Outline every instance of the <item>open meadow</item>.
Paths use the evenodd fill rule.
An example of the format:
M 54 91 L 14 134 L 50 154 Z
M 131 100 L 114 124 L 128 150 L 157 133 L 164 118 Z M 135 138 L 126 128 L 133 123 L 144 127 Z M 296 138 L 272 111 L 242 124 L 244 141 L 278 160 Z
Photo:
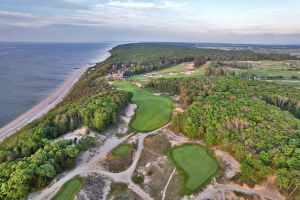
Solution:
M 140 74 L 134 75 L 128 78 L 130 80 L 139 82 L 142 84 L 147 84 L 147 82 L 154 79 L 163 78 L 174 78 L 193 77 L 199 77 L 203 75 L 203 68 L 191 69 L 190 70 L 187 66 L 191 64 L 191 63 L 187 62 L 189 63 L 184 63 L 177 65 L 172 66 L 164 69 L 159 70 L 144 74 Z
M 277 61 L 261 60 L 263 61 L 247 61 L 253 66 L 249 69 L 234 69 L 237 75 L 238 74 L 245 73 L 254 74 L 258 79 L 265 80 L 282 84 L 297 88 L 300 88 L 300 62 L 299 60 Z M 246 63 L 242 61 L 241 61 L 241 63 Z

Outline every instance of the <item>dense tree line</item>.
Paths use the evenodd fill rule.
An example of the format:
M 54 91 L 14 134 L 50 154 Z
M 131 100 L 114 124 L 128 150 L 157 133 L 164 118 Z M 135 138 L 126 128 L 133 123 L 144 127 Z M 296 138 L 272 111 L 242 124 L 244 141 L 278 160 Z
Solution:
M 164 68 L 184 62 L 192 62 L 197 58 L 203 61 L 233 61 L 237 60 L 244 61 L 271 60 L 285 60 L 300 59 L 296 57 L 286 54 L 271 53 L 271 54 L 256 53 L 252 51 L 229 51 L 213 49 L 204 49 L 185 46 L 181 46 L 169 44 L 157 43 L 140 43 L 136 44 L 130 44 L 120 45 L 116 47 L 111 50 L 111 57 L 107 61 L 110 66 L 110 70 L 117 69 L 121 69 L 125 71 L 125 75 L 129 76 L 130 75 L 148 72 Z
M 25 127 L 13 135 L 5 139 L 0 145 L 1 154 L 0 159 L 2 162 L 8 160 L 13 160 L 20 157 L 25 157 L 29 156 L 43 146 L 48 140 L 56 138 L 63 134 L 74 130 L 85 123 L 89 128 L 101 131 L 106 127 L 116 121 L 118 111 L 123 108 L 130 99 L 130 94 L 126 92 L 113 90 L 111 91 L 103 92 L 98 94 L 67 105 L 61 106 L 50 112 L 42 118 Z
M 0 143 L 0 199 L 18 199 L 25 196 L 34 188 L 38 189 L 45 186 L 62 171 L 73 166 L 75 157 L 86 147 L 86 143 L 83 139 L 76 143 L 69 141 L 51 142 L 51 140 L 57 138 L 63 134 L 74 130 L 83 124 L 98 131 L 102 131 L 109 125 L 116 122 L 118 112 L 123 109 L 131 97 L 130 93 L 111 89 L 107 90 L 102 89 L 102 92 L 92 96 L 83 98 L 75 102 L 67 104 L 62 104 L 47 114 L 42 118 L 26 126 Z
M 250 183 L 260 182 L 269 175 L 276 174 L 278 185 L 283 189 L 290 193 L 296 191 L 300 184 L 300 121 L 299 119 L 300 91 L 290 87 L 262 81 L 256 81 L 220 76 L 208 76 L 200 78 L 170 79 L 160 79 L 152 81 L 149 86 L 164 92 L 168 92 L 173 95 L 179 93 L 181 102 L 187 109 L 185 112 L 177 114 L 172 120 L 172 126 L 176 131 L 180 132 L 189 137 L 199 137 L 205 140 L 208 145 L 217 145 L 230 152 L 242 163 L 242 169 L 241 180 Z
M 246 61 L 271 60 L 296 60 L 300 58 L 288 54 L 272 53 L 268 54 L 260 53 L 256 53 L 252 51 L 229 51 L 213 49 L 204 49 L 186 46 L 182 46 L 174 44 L 154 43 L 138 43 L 136 44 L 127 44 L 116 46 L 110 51 L 111 55 L 108 59 L 103 62 L 98 64 L 96 68 L 88 72 L 86 77 L 80 83 L 76 84 L 78 91 L 80 91 L 80 88 L 85 88 L 87 91 L 96 89 L 95 85 L 104 75 L 118 70 L 124 71 L 124 75 L 127 76 L 149 72 L 165 68 L 185 62 L 201 61 L 202 63 L 205 61 L 237 61 L 235 60 Z M 73 96 L 81 96 L 79 92 L 74 92 L 70 99 L 77 99 Z
M 197 57 L 193 60 L 193 64 L 195 68 L 201 67 L 203 65 L 208 61 L 203 57 Z
M 25 157 L 14 161 L 5 162 L 0 165 L 0 199 L 19 199 L 26 196 L 33 188 L 38 189 L 42 188 L 48 185 L 57 175 L 65 170 L 73 167 L 75 163 L 75 159 L 78 154 L 83 150 L 88 147 L 87 145 L 91 141 L 85 142 L 89 139 L 84 139 L 77 143 L 75 141 L 61 140 L 56 142 L 52 142 L 47 144 L 29 157 Z

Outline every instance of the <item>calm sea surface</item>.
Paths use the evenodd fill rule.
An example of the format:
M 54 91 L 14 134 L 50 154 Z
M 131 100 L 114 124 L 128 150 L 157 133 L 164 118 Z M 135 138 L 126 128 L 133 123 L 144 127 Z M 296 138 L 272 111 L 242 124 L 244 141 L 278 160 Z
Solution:
M 75 70 L 74 67 L 81 67 L 90 62 L 96 62 L 105 58 L 107 50 L 113 47 L 115 44 L 110 43 L 88 44 L 61 44 L 31 43 L 0 43 L 0 128 L 48 96 Z

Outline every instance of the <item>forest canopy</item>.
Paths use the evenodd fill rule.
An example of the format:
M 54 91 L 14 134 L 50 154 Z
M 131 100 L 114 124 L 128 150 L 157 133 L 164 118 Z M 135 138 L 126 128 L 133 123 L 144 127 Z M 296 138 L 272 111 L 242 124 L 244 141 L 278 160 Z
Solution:
M 172 125 L 173 129 L 189 137 L 195 137 L 203 139 L 209 145 L 216 145 L 227 151 L 231 152 L 242 164 L 240 180 L 250 183 L 256 183 L 261 181 L 270 175 L 276 174 L 278 183 L 281 188 L 286 189 L 292 186 L 294 188 L 300 185 L 300 176 L 299 172 L 300 166 L 300 121 L 299 119 L 300 91 L 296 89 L 263 81 L 256 81 L 220 76 L 206 76 L 201 78 L 163 79 L 154 80 L 148 85 L 163 92 L 167 92 L 173 95 L 178 94 L 182 105 L 187 108 L 185 112 L 177 114 L 172 120 Z
M 234 61 L 238 60 L 245 61 L 270 60 L 283 60 L 300 59 L 289 54 L 271 53 L 267 54 L 263 53 L 256 53 L 252 51 L 248 51 L 244 50 L 240 51 L 231 50 L 205 49 L 191 47 L 170 43 L 138 43 L 134 44 L 127 44 L 116 46 L 110 51 L 111 55 L 105 62 L 105 67 L 99 68 L 95 71 L 100 70 L 102 73 L 104 68 L 106 68 L 107 72 L 122 70 L 125 76 L 144 73 L 169 67 L 184 62 L 193 62 L 196 58 L 203 63 L 206 61 Z

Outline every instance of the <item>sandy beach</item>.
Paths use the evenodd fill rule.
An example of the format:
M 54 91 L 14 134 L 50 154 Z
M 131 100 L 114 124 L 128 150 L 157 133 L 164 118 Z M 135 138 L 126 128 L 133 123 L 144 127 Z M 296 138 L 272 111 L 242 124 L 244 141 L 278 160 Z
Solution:
M 33 121 L 41 117 L 55 107 L 58 103 L 62 101 L 63 99 L 68 93 L 72 88 L 77 81 L 82 77 L 88 69 L 95 66 L 95 64 L 90 64 L 78 69 L 76 69 L 58 88 L 49 96 L 33 107 L 6 125 L 0 128 L 0 141 L 2 141 L 7 137 L 11 135 L 24 126 Z M 108 52 L 104 59 L 107 59 L 110 55 Z
M 52 94 L 30 109 L 9 123 L 0 129 L 0 141 L 11 135 L 18 130 L 24 126 L 32 121 L 41 117 L 56 106 L 66 95 L 74 85 L 86 71 L 89 67 L 90 66 L 85 66 L 85 67 L 75 70 L 70 77 L 63 82 Z

